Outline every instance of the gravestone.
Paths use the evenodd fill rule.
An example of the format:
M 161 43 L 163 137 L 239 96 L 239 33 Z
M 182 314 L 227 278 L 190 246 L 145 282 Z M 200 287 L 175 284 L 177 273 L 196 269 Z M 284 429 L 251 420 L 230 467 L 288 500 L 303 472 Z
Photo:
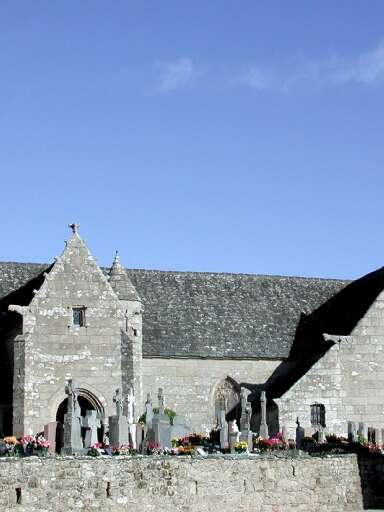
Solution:
M 317 439 L 318 443 L 324 443 L 326 439 L 325 435 L 325 431 L 321 425 L 318 429 L 318 434 Z
M 113 401 L 116 407 L 116 414 L 109 417 L 109 443 L 112 448 L 130 444 L 129 443 L 127 417 L 123 415 L 123 402 L 121 393 L 120 389 L 116 389 L 115 396 L 113 397 Z
M 164 448 L 171 448 L 171 427 L 169 417 L 165 414 L 164 409 L 164 397 L 162 388 L 159 388 L 158 393 L 158 413 L 153 416 L 152 423 L 152 428 L 154 435 L 154 441 L 160 444 Z
M 375 429 L 372 427 L 368 427 L 367 432 L 367 436 L 368 442 L 373 443 L 375 443 Z
M 240 431 L 242 432 L 250 429 L 250 405 L 248 401 L 248 396 L 247 392 L 243 387 L 241 390 L 240 398 L 241 408 L 240 427 Z
M 260 430 L 259 434 L 261 438 L 268 439 L 269 437 L 269 433 L 266 418 L 267 403 L 266 394 L 264 390 L 263 392 L 262 390 L 260 399 L 261 405 L 261 417 Z
M 302 444 L 304 436 L 305 436 L 305 430 L 302 426 L 301 428 L 299 420 L 297 417 L 296 424 L 297 424 L 296 431 L 296 447 L 297 449 L 301 449 Z
M 188 426 L 184 417 L 180 415 L 176 415 L 173 420 L 173 424 L 171 427 L 171 438 L 178 437 L 182 437 L 187 435 L 192 432 L 191 431 L 190 427 Z
M 136 434 L 137 426 L 134 422 L 134 403 L 135 403 L 134 399 L 133 388 L 129 388 L 127 399 L 127 413 L 128 429 L 129 443 L 135 450 L 137 447 L 136 438 Z
M 143 424 L 139 423 L 136 426 L 136 448 L 138 451 L 141 450 L 144 444 L 145 436 L 145 428 Z
M 45 440 L 46 438 L 49 443 L 48 453 L 55 453 L 56 451 L 56 443 L 57 431 L 59 423 L 60 422 L 54 421 L 56 422 L 51 422 L 45 425 L 44 426 L 44 434 Z
M 132 388 L 129 388 L 127 399 L 127 420 L 129 424 L 133 424 L 134 422 L 134 405 L 135 401 L 134 397 L 133 390 Z
M 221 410 L 220 413 L 219 420 L 220 442 L 220 446 L 221 450 L 227 450 L 229 447 L 229 433 L 228 424 L 226 420 L 225 410 Z
M 143 439 L 141 443 L 141 451 L 144 455 L 146 452 L 148 443 L 154 441 L 154 434 L 152 426 L 153 418 L 153 412 L 152 401 L 150 393 L 147 393 L 147 399 L 145 405 L 145 426 L 143 430 Z
M 235 446 L 239 441 L 240 433 L 237 425 L 236 420 L 235 420 L 228 422 L 229 432 L 229 443 L 230 453 L 235 453 Z
M 251 406 L 247 399 L 246 391 L 242 388 L 241 397 L 241 403 L 242 411 L 240 423 L 240 441 L 246 441 L 249 451 L 252 451 L 253 445 L 253 434 L 250 428 L 251 416 Z
M 349 421 L 348 424 L 348 441 L 353 443 L 357 441 L 357 434 L 356 423 L 354 422 Z
M 82 427 L 86 429 L 84 444 L 84 448 L 91 448 L 94 444 L 98 442 L 98 430 L 101 426 L 101 422 L 99 418 L 97 418 L 97 410 L 86 410 L 86 416 L 82 418 Z
M 64 445 L 62 449 L 62 453 L 67 455 L 80 454 L 84 452 L 81 436 L 81 413 L 76 391 L 75 385 L 72 379 L 69 379 L 65 388 L 65 392 L 68 396 L 68 403 L 67 412 L 64 416 Z
M 367 428 L 364 422 L 359 422 L 358 427 L 358 434 L 366 440 L 367 440 L 368 436 L 368 433 Z
M 152 427 L 153 413 L 152 402 L 150 393 L 148 393 L 147 396 L 146 405 L 145 403 L 146 415 L 146 420 L 145 422 L 147 429 L 151 429 Z

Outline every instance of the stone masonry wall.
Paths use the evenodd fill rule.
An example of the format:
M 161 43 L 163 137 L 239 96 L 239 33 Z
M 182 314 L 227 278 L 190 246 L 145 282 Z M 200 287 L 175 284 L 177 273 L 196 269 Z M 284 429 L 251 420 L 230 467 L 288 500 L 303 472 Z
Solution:
M 17 337 L 14 376 L 14 435 L 40 432 L 46 423 L 56 420 L 57 408 L 66 397 L 64 388 L 67 378 L 73 378 L 77 386 L 83 390 L 80 394 L 95 401 L 96 407 L 107 416 L 114 413 L 112 398 L 115 389 L 122 386 L 122 337 L 125 326 L 124 312 L 116 295 L 80 237 L 75 233 L 45 279 L 29 305 L 24 307 L 14 306 L 14 310 L 23 315 L 23 333 Z M 85 326 L 78 326 L 73 323 L 73 307 L 85 307 Z M 129 350 L 135 342 L 126 343 L 125 360 L 130 359 Z M 134 381 L 133 370 L 129 378 Z M 125 336 L 131 336 L 128 331 Z
M 295 422 L 297 416 L 303 426 L 310 425 L 310 405 L 315 402 L 324 403 L 326 412 L 326 423 L 329 431 L 343 435 L 347 434 L 347 421 L 364 422 L 368 426 L 379 428 L 384 428 L 384 293 L 381 293 L 362 319 L 357 325 L 350 336 L 327 336 L 335 342 L 334 346 L 279 400 L 275 400 L 279 404 L 280 424 L 288 427 L 290 435 L 294 437 Z
M 150 512 L 231 512 L 235 511 L 254 512 L 326 512 L 359 511 L 363 510 L 359 472 L 356 456 L 350 455 L 321 458 L 304 457 L 259 459 L 249 457 L 235 460 L 230 457 L 203 459 L 185 457 L 92 459 L 88 458 L 39 459 L 35 457 L 28 459 L 0 459 L 0 509 L 5 512 L 16 510 L 20 512 L 61 512 L 97 510 L 119 512 L 131 510 Z
M 281 361 L 274 360 L 242 360 L 183 359 L 143 358 L 143 389 L 144 397 L 150 391 L 154 405 L 157 405 L 157 395 L 159 386 L 163 388 L 167 406 L 186 418 L 188 423 L 193 430 L 201 431 L 205 428 L 211 428 L 215 423 L 215 409 L 214 400 L 215 390 L 228 375 L 237 382 L 262 383 L 268 378 Z

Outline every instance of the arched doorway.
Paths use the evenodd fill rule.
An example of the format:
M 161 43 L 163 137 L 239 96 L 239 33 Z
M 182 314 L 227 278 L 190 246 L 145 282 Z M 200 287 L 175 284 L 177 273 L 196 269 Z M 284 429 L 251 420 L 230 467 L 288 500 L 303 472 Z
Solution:
M 77 397 L 81 412 L 82 417 L 86 416 L 86 412 L 89 410 L 97 410 L 97 416 L 101 421 L 101 426 L 98 430 L 98 441 L 102 443 L 104 434 L 104 408 L 100 402 L 93 394 L 86 390 L 78 389 L 75 391 L 78 393 Z M 63 445 L 63 434 L 64 416 L 67 412 L 68 404 L 68 398 L 65 398 L 59 405 L 57 409 L 56 416 L 57 427 L 56 428 L 56 446 L 55 450 L 59 454 Z M 82 428 L 81 433 L 83 440 L 85 437 L 85 429 Z

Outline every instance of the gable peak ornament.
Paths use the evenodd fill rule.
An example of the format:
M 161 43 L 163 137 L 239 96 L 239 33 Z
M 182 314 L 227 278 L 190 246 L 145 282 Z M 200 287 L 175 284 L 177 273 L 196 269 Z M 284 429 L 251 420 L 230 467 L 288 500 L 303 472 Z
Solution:
M 73 224 L 69 224 L 68 227 L 70 227 L 72 229 L 72 233 L 74 234 L 78 233 L 78 229 L 80 226 L 80 224 L 72 223 Z

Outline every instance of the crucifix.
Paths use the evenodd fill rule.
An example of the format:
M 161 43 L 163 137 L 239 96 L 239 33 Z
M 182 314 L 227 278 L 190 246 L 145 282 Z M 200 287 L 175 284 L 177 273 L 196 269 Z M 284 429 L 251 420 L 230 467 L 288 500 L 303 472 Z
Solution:
M 121 396 L 121 392 L 119 388 L 117 388 L 115 392 L 115 394 L 113 398 L 113 402 L 115 403 L 116 407 L 116 415 L 119 417 L 123 415 L 123 400 Z
M 160 388 L 158 390 L 158 399 L 159 411 L 159 415 L 163 415 L 164 413 L 164 397 L 163 390 L 164 389 Z
M 65 387 L 65 392 L 68 396 L 68 406 L 67 410 L 73 414 L 78 415 L 79 415 L 78 407 L 77 394 L 75 390 L 75 385 L 73 381 L 73 379 L 68 379 L 67 383 Z

